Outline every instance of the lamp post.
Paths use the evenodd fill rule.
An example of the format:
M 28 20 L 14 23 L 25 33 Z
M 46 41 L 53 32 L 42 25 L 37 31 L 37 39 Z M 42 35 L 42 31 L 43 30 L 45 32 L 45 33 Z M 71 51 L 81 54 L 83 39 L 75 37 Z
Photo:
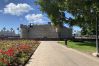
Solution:
M 98 12 L 96 12 L 96 53 L 98 57 L 99 55 L 99 46 L 98 35 Z
M 99 57 L 99 47 L 98 34 L 98 12 L 97 10 L 95 16 L 96 14 L 96 53 L 93 53 L 93 55 Z

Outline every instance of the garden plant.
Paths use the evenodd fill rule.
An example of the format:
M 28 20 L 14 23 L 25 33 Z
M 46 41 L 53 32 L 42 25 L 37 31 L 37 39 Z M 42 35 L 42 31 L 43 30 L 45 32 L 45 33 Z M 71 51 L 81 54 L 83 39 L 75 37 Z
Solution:
M 24 66 L 34 52 L 39 45 L 40 42 L 39 41 L 27 40 L 0 40 L 0 66 Z

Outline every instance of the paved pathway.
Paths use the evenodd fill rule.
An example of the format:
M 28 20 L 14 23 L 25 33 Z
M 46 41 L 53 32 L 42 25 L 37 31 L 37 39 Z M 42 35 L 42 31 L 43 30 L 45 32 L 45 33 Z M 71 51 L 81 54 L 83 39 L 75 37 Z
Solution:
M 42 42 L 34 54 L 31 58 L 31 59 L 27 65 L 25 66 L 99 66 L 99 59 L 94 57 L 89 56 L 77 51 L 66 47 L 57 43 L 58 42 L 52 41 L 42 41 Z

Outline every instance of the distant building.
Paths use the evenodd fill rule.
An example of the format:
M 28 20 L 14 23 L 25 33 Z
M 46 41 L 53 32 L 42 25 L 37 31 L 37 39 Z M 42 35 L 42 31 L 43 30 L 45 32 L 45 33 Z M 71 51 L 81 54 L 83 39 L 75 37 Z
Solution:
M 76 34 L 76 36 L 81 36 L 81 31 L 77 31 Z
M 21 32 L 20 37 L 23 38 L 71 38 L 72 36 L 72 30 L 70 28 L 64 27 L 57 27 L 57 28 L 52 25 L 50 24 L 52 23 L 47 23 L 49 24 L 41 25 L 35 25 L 29 24 L 31 25 L 25 25 L 21 24 L 20 26 Z
M 16 35 L 14 29 L 13 31 L 7 30 L 1 30 L 0 32 L 0 36 L 15 36 Z

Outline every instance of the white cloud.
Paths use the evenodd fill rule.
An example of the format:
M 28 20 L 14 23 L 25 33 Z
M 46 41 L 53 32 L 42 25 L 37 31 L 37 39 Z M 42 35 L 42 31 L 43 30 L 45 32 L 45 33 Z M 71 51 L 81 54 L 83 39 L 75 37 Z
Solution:
M 7 5 L 6 6 L 4 9 L 4 13 L 7 14 L 15 15 L 19 16 L 25 13 L 27 13 L 31 10 L 33 10 L 33 8 L 29 5 L 25 3 L 16 4 L 12 3 L 10 3 Z
M 44 24 L 48 22 L 49 21 L 47 17 L 46 17 L 41 14 L 29 14 L 24 17 L 31 23 L 38 24 Z

